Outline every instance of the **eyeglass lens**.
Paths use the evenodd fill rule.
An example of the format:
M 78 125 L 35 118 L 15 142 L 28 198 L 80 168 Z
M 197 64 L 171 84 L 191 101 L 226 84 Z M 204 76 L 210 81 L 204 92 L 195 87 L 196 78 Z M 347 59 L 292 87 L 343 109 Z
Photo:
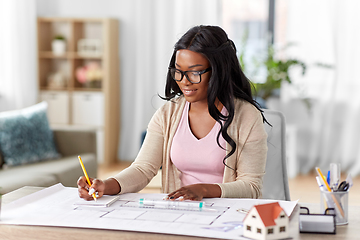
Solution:
M 200 75 L 198 71 L 191 72 L 193 71 L 183 72 L 182 72 L 177 69 L 170 69 L 171 75 L 173 79 L 177 81 L 181 81 L 182 80 L 184 75 L 186 76 L 188 80 L 192 83 L 199 83 L 201 80 L 201 73 Z

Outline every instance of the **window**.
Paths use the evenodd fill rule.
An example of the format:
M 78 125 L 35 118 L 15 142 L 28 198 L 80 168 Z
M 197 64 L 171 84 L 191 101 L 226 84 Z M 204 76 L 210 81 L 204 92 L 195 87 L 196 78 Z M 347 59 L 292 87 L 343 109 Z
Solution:
M 285 232 L 286 230 L 285 226 L 281 226 L 283 227 L 280 227 L 280 232 Z
M 247 225 L 246 228 L 247 231 L 251 231 L 251 226 Z
M 269 228 L 268 230 L 268 234 L 273 234 L 274 233 L 274 229 L 273 228 Z
M 280 218 L 285 218 L 285 215 L 281 215 Z
M 252 82 L 259 83 L 265 82 L 267 73 L 266 67 L 259 63 L 267 58 L 267 48 L 269 43 L 273 43 L 277 46 L 282 47 L 286 44 L 287 10 L 287 0 L 281 0 L 222 0 L 221 22 L 222 26 L 229 36 L 235 43 L 239 57 L 241 56 L 241 63 L 244 73 Z M 280 54 L 283 54 L 282 49 Z
M 254 215 L 252 215 L 252 218 L 256 219 L 256 216 Z
M 259 228 L 257 228 L 257 233 L 260 233 L 261 235 L 262 230 Z
M 259 82 L 264 81 L 266 70 L 265 68 L 259 68 L 254 60 L 255 59 L 259 60 L 265 57 L 266 50 L 269 37 L 268 27 L 269 5 L 269 0 L 222 0 L 222 26 L 229 36 L 229 38 L 233 40 L 236 46 L 239 57 L 242 56 L 241 64 L 246 75 L 252 81 Z

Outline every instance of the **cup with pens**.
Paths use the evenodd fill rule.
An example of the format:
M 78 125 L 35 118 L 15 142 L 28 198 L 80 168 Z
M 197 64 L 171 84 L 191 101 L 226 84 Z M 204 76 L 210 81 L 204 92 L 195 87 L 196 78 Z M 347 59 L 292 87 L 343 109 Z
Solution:
M 320 194 L 321 198 L 320 207 L 320 211 L 324 212 L 328 209 L 334 209 L 336 216 L 336 225 L 343 225 L 348 224 L 348 202 L 349 190 L 352 184 L 351 178 L 350 174 L 345 181 L 340 182 L 340 168 L 339 164 L 331 164 L 326 178 L 321 171 L 317 166 L 316 169 L 318 175 L 316 178 L 318 184 L 320 188 Z

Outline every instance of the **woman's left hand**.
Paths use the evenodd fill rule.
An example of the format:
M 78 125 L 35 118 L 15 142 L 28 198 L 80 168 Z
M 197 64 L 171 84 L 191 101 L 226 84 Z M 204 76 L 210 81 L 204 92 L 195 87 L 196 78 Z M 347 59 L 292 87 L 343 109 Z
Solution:
M 199 201 L 206 197 L 209 198 L 213 198 L 220 197 L 221 195 L 221 190 L 219 186 L 215 184 L 194 184 L 192 185 L 184 186 L 177 190 L 169 194 L 168 193 L 167 199 L 174 200 L 178 199 L 183 200 L 194 200 Z

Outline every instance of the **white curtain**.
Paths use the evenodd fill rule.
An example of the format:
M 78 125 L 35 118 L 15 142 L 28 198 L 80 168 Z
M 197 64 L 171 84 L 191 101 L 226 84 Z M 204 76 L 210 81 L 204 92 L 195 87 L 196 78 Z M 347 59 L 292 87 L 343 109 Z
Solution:
M 281 109 L 285 114 L 288 124 L 297 126 L 297 143 L 296 147 L 299 172 L 306 173 L 318 166 L 325 171 L 329 169 L 329 163 L 340 163 L 343 172 L 351 173 L 353 177 L 360 174 L 360 111 L 360 79 L 358 71 L 360 64 L 360 33 L 359 29 L 360 15 L 358 11 L 360 7 L 360 1 L 354 0 L 343 1 L 339 0 L 290 0 L 288 4 L 287 40 L 297 44 L 288 51 L 288 57 L 294 57 L 307 63 L 308 70 L 304 78 L 294 70 L 293 75 L 297 88 L 303 92 L 295 98 L 294 89 L 286 85 L 282 89 L 282 99 Z M 309 97 L 312 104 L 311 109 L 307 109 L 300 98 Z M 329 69 L 315 66 L 316 62 L 333 65 L 333 68 Z
M 19 109 L 36 103 L 37 97 L 37 75 L 36 52 L 37 47 L 36 42 L 36 6 L 34 0 L 0 0 L 0 89 L 0 111 Z
M 130 37 L 136 43 L 133 54 L 130 58 L 123 59 L 122 61 L 133 61 L 135 67 L 127 79 L 121 79 L 122 95 L 122 111 L 121 135 L 119 151 L 119 158 L 122 160 L 133 160 L 136 156 L 140 147 L 141 133 L 145 131 L 150 120 L 156 109 L 166 103 L 158 97 L 157 94 L 164 96 L 164 92 L 167 69 L 173 49 L 175 43 L 189 28 L 200 24 L 219 25 L 219 8 L 220 4 L 219 0 L 156 0 L 150 1 L 136 0 L 134 17 L 135 27 L 132 31 Z

